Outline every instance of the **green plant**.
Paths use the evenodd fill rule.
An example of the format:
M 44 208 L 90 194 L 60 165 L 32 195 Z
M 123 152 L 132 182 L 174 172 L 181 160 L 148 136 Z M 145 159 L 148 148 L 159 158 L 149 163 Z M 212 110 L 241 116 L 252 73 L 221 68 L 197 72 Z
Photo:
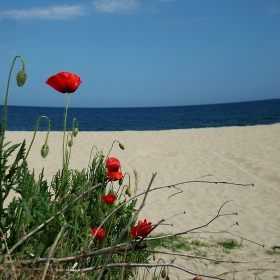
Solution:
M 275 246 L 271 247 L 271 250 L 266 250 L 266 253 L 270 255 L 280 255 L 280 246 Z
M 16 59 L 20 58 L 23 67 L 16 76 L 18 86 L 23 87 L 27 77 L 23 57 L 16 56 L 12 64 L 8 80 L 4 106 L 3 121 L 0 127 L 0 231 L 1 235 L 0 246 L 0 279 L 105 279 L 135 279 L 138 274 L 138 268 L 159 268 L 159 276 L 153 275 L 153 279 L 168 279 L 169 267 L 175 267 L 193 275 L 198 274 L 174 264 L 165 262 L 151 263 L 151 256 L 156 252 L 153 248 L 160 246 L 175 251 L 194 251 L 197 255 L 182 255 L 193 261 L 200 258 L 205 259 L 206 253 L 201 250 L 202 246 L 206 248 L 212 246 L 198 239 L 188 240 L 180 235 L 194 234 L 198 230 L 206 227 L 215 220 L 223 216 L 236 215 L 237 213 L 221 213 L 222 208 L 228 201 L 221 206 L 215 217 L 205 224 L 173 235 L 162 235 L 151 237 L 151 232 L 165 221 L 165 219 L 153 224 L 145 219 L 136 223 L 139 213 L 144 206 L 148 193 L 171 187 L 182 192 L 177 186 L 190 183 L 227 184 L 247 186 L 252 184 L 238 184 L 232 183 L 194 180 L 150 189 L 156 174 L 153 175 L 147 190 L 132 197 L 129 174 L 122 172 L 120 162 L 110 155 L 117 142 L 123 151 L 125 146 L 117 140 L 113 142 L 107 154 L 95 147 L 92 148 L 88 165 L 81 170 L 73 170 L 69 168 L 71 155 L 78 133 L 78 120 L 74 117 L 71 132 L 66 132 L 70 94 L 75 92 L 82 81 L 79 76 L 68 72 L 61 72 L 49 78 L 46 83 L 59 92 L 67 94 L 64 118 L 64 127 L 62 141 L 62 167 L 53 176 L 51 181 L 45 180 L 44 168 L 37 178 L 28 165 L 28 156 L 34 142 L 41 119 L 48 120 L 48 131 L 40 152 L 43 158 L 47 158 L 49 150 L 48 139 L 50 131 L 50 119 L 46 116 L 42 116 L 37 119 L 33 138 L 27 150 L 25 141 L 18 144 L 12 144 L 5 139 L 10 79 Z M 218 245 L 229 249 L 242 246 L 229 239 L 221 241 Z M 16 195 L 9 204 L 4 204 L 12 190 Z M 142 203 L 136 206 L 139 195 L 143 197 Z M 236 224 L 235 222 L 226 232 Z M 213 262 L 217 260 L 207 259 Z
M 229 238 L 224 238 L 226 239 L 220 239 L 217 241 L 217 245 L 218 245 L 224 248 L 225 249 L 231 250 L 233 249 L 240 248 L 242 245 L 242 239 L 239 243 L 237 240 Z
M 64 89 L 69 90 L 64 118 L 63 149 L 62 169 L 57 171 L 50 183 L 44 177 L 44 170 L 42 170 L 38 180 L 28 166 L 28 153 L 32 147 L 41 118 L 48 119 L 48 133 L 41 151 L 42 157 L 47 158 L 49 147 L 47 142 L 50 128 L 50 120 L 45 116 L 41 116 L 37 121 L 33 139 L 27 152 L 25 140 L 20 144 L 12 144 L 5 141 L 5 136 L 7 113 L 7 104 L 10 79 L 15 60 L 14 59 L 9 77 L 4 108 L 3 124 L 0 129 L 0 215 L 2 238 L 0 239 L 1 261 L 4 266 L 0 279 L 12 276 L 27 277 L 42 275 L 42 278 L 49 277 L 62 277 L 68 268 L 83 269 L 101 266 L 105 263 L 109 251 L 103 252 L 103 248 L 110 248 L 117 244 L 128 244 L 115 249 L 115 253 L 111 255 L 108 264 L 132 262 L 136 263 L 147 262 L 151 254 L 131 249 L 129 245 L 133 240 L 128 230 L 124 231 L 127 226 L 132 227 L 137 217 L 135 208 L 137 199 L 129 199 L 125 194 L 127 187 L 122 182 L 126 179 L 119 170 L 109 170 L 108 164 L 110 153 L 115 143 L 119 143 L 119 147 L 123 150 L 125 146 L 118 141 L 114 141 L 108 154 L 104 156 L 103 152 L 95 148 L 89 157 L 89 165 L 80 171 L 69 169 L 71 150 L 78 132 L 78 121 L 74 118 L 72 132 L 66 135 L 66 125 L 70 94 L 76 90 L 82 81 L 77 75 L 66 72 L 62 72 L 48 79 L 47 83 L 59 91 L 64 93 Z M 102 275 L 97 268 L 89 272 L 86 277 L 93 280 L 97 277 L 104 279 L 113 278 L 119 280 L 122 274 L 125 279 L 131 277 L 133 269 L 129 268 L 122 269 L 113 267 L 104 269 Z M 4 202 L 12 189 L 16 195 L 8 205 L 4 208 Z M 22 78 L 25 67 L 22 56 L 17 56 L 23 63 L 21 74 L 20 86 L 23 86 Z M 109 194 L 114 198 L 111 202 L 102 198 Z M 53 258 L 57 260 L 54 271 L 51 264 Z M 11 164 L 10 159 L 13 153 L 17 153 L 14 160 Z M 119 178 L 115 178 L 114 173 L 121 174 Z M 69 261 L 64 260 L 72 256 L 75 257 Z M 91 251 L 95 252 L 92 256 L 88 256 Z M 101 230 L 104 234 L 100 239 Z M 118 183 L 118 190 L 114 189 Z M 47 260 L 42 262 L 37 259 Z

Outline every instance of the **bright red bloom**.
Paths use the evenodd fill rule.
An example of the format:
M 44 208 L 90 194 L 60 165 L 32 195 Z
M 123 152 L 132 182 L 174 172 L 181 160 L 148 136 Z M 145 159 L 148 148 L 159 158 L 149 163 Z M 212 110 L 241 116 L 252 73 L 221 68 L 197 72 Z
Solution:
M 71 93 L 75 92 L 81 83 L 82 81 L 80 77 L 75 74 L 68 72 L 60 72 L 55 75 L 50 77 L 45 83 L 52 87 L 59 92 L 64 93 Z
M 101 200 L 105 203 L 107 204 L 111 204 L 116 200 L 116 196 L 112 194 L 109 194 L 105 196 L 101 196 Z
M 96 235 L 95 238 L 96 241 L 105 241 L 106 230 L 102 228 L 98 229 L 100 230 L 97 229 L 99 228 L 98 227 L 94 227 L 91 232 L 92 236 L 94 236 L 96 232 L 98 230 L 98 231 Z
M 134 238 L 141 237 L 143 237 L 149 234 L 149 233 L 152 229 L 152 224 L 151 222 L 147 222 L 146 218 L 144 221 L 139 220 L 137 226 L 133 227 L 130 231 L 130 235 Z
M 107 168 L 109 172 L 115 172 L 119 170 L 120 168 L 120 164 L 119 160 L 113 157 L 109 158 L 106 161 L 106 168 Z
M 118 181 L 123 178 L 123 174 L 119 171 L 115 172 L 108 172 L 107 175 L 109 180 L 114 181 Z

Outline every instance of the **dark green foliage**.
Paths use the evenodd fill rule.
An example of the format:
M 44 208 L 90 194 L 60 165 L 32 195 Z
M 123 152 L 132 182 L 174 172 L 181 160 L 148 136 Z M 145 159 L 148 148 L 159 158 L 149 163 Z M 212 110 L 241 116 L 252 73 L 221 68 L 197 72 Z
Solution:
M 36 180 L 33 170 L 29 169 L 25 156 L 25 141 L 21 145 L 17 144 L 9 147 L 7 143 L 3 146 L 0 177 L 4 200 L 11 189 L 17 194 L 5 209 L 4 207 L 1 218 L 1 230 L 6 234 L 6 246 L 1 238 L 1 247 L 2 255 L 7 254 L 7 247 L 11 249 L 19 241 L 42 224 L 44 226 L 29 237 L 12 251 L 11 256 L 13 260 L 25 260 L 47 257 L 51 247 L 62 227 L 66 226 L 52 255 L 53 258 L 60 258 L 72 256 L 78 256 L 87 249 L 91 239 L 91 229 L 96 226 L 100 226 L 107 231 L 105 241 L 93 241 L 87 252 L 94 251 L 113 246 L 123 230 L 130 221 L 136 210 L 136 198 L 127 203 L 124 193 L 124 187 L 120 186 L 118 190 L 114 186 L 118 183 L 109 181 L 106 176 L 105 159 L 99 154 L 93 157 L 92 161 L 88 167 L 79 172 L 65 168 L 57 172 L 49 184 L 44 178 L 44 169 Z M 151 254 L 141 251 L 127 251 L 123 249 L 122 253 L 113 254 L 109 263 L 138 262 L 148 262 Z M 108 254 L 100 254 L 89 258 L 80 260 L 76 269 L 102 265 Z M 114 193 L 120 200 L 121 207 L 111 215 L 116 208 L 113 204 L 106 205 L 100 198 L 108 193 Z M 123 270 L 119 268 L 106 269 L 102 279 L 120 279 Z M 130 248 L 133 240 L 127 230 L 119 243 L 125 243 Z M 74 263 L 59 263 L 59 269 L 70 269 Z M 80 195 L 100 183 L 97 188 L 85 195 L 80 200 L 74 200 Z M 96 270 L 86 274 L 89 279 L 93 279 L 99 274 Z M 17 154 L 13 163 L 8 165 L 8 158 L 18 150 Z M 133 270 L 125 269 L 124 273 L 125 279 L 129 279 Z M 44 268 L 44 264 L 32 264 L 31 269 Z

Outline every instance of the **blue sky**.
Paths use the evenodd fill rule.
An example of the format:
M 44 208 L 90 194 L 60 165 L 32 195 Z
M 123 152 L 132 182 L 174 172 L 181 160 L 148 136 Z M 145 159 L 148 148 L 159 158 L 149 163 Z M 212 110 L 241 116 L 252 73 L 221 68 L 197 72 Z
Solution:
M 61 71 L 68 71 L 79 75 L 83 81 L 78 90 L 71 95 L 70 107 L 131 107 L 208 104 L 280 98 L 280 0 L 274 0 L 103 0 L 85 1 L 70 0 L 60 1 L 11 0 L 0 2 L 0 84 L 3 103 L 9 69 L 15 55 L 20 54 L 25 58 L 28 81 L 24 88 L 18 88 L 13 81 L 10 87 L 9 105 L 51 106 L 64 107 L 67 96 L 57 92 L 45 84 L 47 78 Z M 14 76 L 20 68 L 20 60 L 15 65 Z

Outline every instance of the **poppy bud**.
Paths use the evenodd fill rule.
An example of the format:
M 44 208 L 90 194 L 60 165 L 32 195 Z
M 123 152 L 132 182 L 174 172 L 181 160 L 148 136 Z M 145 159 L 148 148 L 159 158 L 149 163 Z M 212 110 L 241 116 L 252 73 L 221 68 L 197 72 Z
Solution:
M 68 146 L 71 147 L 73 146 L 73 140 L 72 139 L 68 142 Z
M 27 79 L 27 75 L 25 71 L 26 70 L 20 70 L 17 75 L 16 78 L 17 84 L 19 87 L 23 87 Z
M 118 207 L 118 206 L 120 203 L 121 202 L 117 199 L 116 199 L 113 204 L 115 206 L 113 207 Z
M 129 186 L 127 186 L 125 193 L 126 194 L 130 197 L 131 197 L 132 193 L 132 192 Z
M 41 156 L 44 158 L 46 158 L 48 154 L 49 150 L 49 146 L 46 144 L 45 143 L 42 147 L 41 152 Z
M 75 137 L 76 137 L 78 133 L 78 128 L 74 128 L 73 131 L 74 138 Z
M 164 268 L 161 272 L 161 277 L 164 279 L 166 276 L 166 270 Z
M 119 186 L 121 186 L 123 182 L 123 178 L 119 180 Z
M 121 143 L 119 143 L 119 147 L 123 150 L 125 149 L 125 146 Z

